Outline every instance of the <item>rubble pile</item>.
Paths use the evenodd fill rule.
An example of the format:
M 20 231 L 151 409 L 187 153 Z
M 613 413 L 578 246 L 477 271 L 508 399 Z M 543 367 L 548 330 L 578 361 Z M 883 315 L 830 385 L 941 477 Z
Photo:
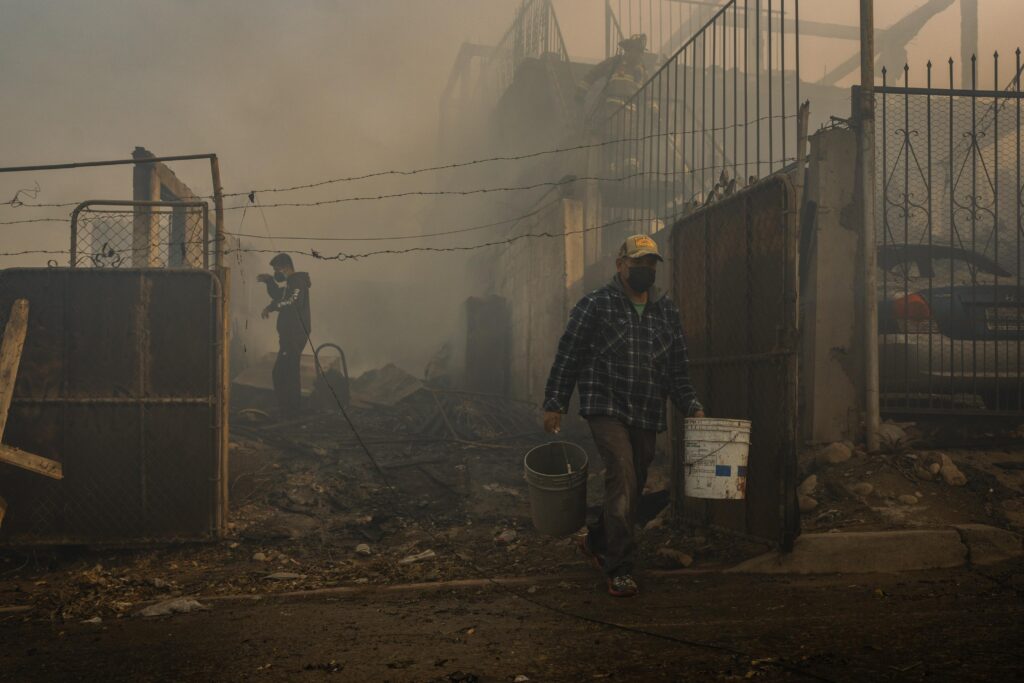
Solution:
M 887 423 L 880 429 L 881 445 L 879 452 L 870 453 L 850 442 L 828 444 L 805 452 L 800 457 L 801 478 L 797 493 L 804 531 L 888 529 L 947 525 L 968 522 L 986 523 L 1016 529 L 1024 528 L 1024 518 L 1017 509 L 1024 490 L 1024 477 L 1019 466 L 1024 465 L 1024 454 L 1015 449 L 1003 449 L 1001 454 L 988 451 L 938 450 L 931 448 L 926 434 L 915 423 Z

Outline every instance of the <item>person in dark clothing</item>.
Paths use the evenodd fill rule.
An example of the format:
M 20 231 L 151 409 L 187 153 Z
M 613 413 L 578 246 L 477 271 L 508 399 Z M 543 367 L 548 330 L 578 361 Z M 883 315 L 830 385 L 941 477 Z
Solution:
M 689 377 L 685 340 L 678 307 L 654 286 L 657 264 L 662 260 L 655 242 L 645 234 L 628 237 L 618 253 L 616 275 L 609 284 L 583 297 L 573 308 L 545 387 L 544 426 L 549 433 L 558 433 L 572 393 L 578 387 L 580 398 L 580 414 L 586 419 L 605 467 L 605 496 L 601 515 L 579 546 L 606 575 L 609 594 L 619 597 L 633 596 L 639 591 L 632 575 L 636 551 L 634 532 L 637 505 L 655 452 L 656 433 L 666 430 L 666 397 L 689 417 L 704 417 L 704 411 Z
M 272 301 L 262 312 L 261 317 L 265 319 L 275 311 L 278 315 L 276 326 L 279 337 L 279 351 L 273 370 L 273 383 L 279 406 L 284 413 L 295 413 L 300 409 L 301 395 L 300 362 L 303 349 L 307 343 L 311 332 L 309 290 L 312 284 L 307 272 L 296 272 L 290 255 L 282 253 L 274 257 L 270 263 L 274 270 L 274 275 L 260 274 L 257 279 L 264 284 Z

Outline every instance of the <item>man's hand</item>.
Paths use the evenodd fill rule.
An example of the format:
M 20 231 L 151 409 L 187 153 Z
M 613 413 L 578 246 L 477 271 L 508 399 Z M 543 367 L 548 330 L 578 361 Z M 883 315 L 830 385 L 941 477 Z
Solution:
M 562 417 L 561 413 L 549 411 L 545 411 L 543 421 L 545 431 L 551 434 L 558 434 L 560 431 Z
M 692 417 L 697 418 L 705 418 L 706 416 L 704 411 L 703 410 L 699 410 L 694 413 Z
M 265 273 L 257 275 L 256 280 L 261 283 L 267 284 L 273 281 L 273 277 L 268 274 Z
M 262 310 L 261 314 L 261 318 L 264 319 L 268 319 L 269 315 L 272 311 L 273 310 L 272 306 L 267 306 Z

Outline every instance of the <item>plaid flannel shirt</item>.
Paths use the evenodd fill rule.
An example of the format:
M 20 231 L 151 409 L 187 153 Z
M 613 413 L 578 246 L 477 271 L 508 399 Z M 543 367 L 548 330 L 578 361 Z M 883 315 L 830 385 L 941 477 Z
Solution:
M 580 395 L 580 414 L 585 417 L 608 416 L 618 418 L 631 427 L 661 432 L 666 429 L 666 397 L 671 397 L 675 405 L 689 416 L 702 409 L 689 377 L 686 347 L 678 306 L 653 288 L 642 316 L 638 315 L 616 275 L 611 283 L 585 296 L 573 308 L 546 385 L 544 407 L 546 411 L 566 413 L 573 390 L 578 386 Z

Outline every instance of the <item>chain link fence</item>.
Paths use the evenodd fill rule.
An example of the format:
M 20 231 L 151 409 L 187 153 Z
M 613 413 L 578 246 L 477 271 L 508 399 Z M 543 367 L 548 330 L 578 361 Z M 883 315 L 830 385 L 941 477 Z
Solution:
M 166 268 L 208 268 L 210 260 L 208 205 L 204 202 L 133 202 L 91 201 L 78 205 L 72 216 L 70 267 L 120 268 L 143 267 Z

